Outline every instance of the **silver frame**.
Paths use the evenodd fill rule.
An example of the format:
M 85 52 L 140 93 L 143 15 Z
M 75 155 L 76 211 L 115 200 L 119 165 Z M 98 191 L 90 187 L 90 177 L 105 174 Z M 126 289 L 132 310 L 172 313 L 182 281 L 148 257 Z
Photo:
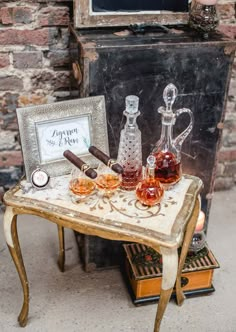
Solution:
M 54 160 L 44 163 L 40 163 L 40 154 L 36 129 L 36 124 L 39 122 L 51 122 L 69 118 L 77 116 L 79 117 L 88 115 L 90 119 L 90 123 L 91 145 L 94 145 L 109 155 L 107 127 L 106 122 L 105 100 L 104 96 L 98 96 L 94 97 L 91 97 L 72 100 L 22 108 L 16 108 L 17 115 L 21 140 L 21 144 L 25 168 L 26 178 L 30 183 L 31 173 L 38 167 L 39 167 L 46 171 L 50 177 L 58 176 L 71 173 L 72 164 L 64 158 L 59 160 Z M 89 152 L 78 156 L 92 167 L 97 167 L 98 161 Z

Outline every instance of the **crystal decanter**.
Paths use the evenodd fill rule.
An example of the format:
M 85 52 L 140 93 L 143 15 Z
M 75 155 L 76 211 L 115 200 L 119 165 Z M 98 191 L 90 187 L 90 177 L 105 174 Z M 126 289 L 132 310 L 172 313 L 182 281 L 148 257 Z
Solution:
M 162 117 L 162 127 L 160 140 L 156 144 L 152 152 L 156 159 L 156 166 L 155 175 L 158 180 L 163 184 L 165 189 L 167 189 L 180 180 L 182 175 L 181 158 L 181 151 L 182 145 L 184 141 L 191 131 L 193 126 L 193 116 L 191 110 L 185 108 L 179 109 L 174 112 L 172 109 L 173 104 L 177 96 L 177 90 L 176 86 L 172 84 L 168 84 L 164 90 L 163 94 L 163 98 L 167 107 L 160 107 L 158 110 Z M 187 128 L 173 140 L 172 136 L 173 132 L 173 127 L 176 121 L 176 118 L 183 113 L 188 113 L 190 117 L 190 122 Z
M 140 113 L 138 109 L 139 103 L 139 97 L 132 95 L 126 96 L 126 108 L 123 114 L 127 117 L 126 123 L 120 134 L 120 140 L 118 152 L 118 156 L 117 160 L 123 168 L 121 188 L 125 190 L 135 190 L 136 186 L 141 179 L 142 173 L 142 156 L 141 137 L 141 133 L 137 125 L 136 120 Z

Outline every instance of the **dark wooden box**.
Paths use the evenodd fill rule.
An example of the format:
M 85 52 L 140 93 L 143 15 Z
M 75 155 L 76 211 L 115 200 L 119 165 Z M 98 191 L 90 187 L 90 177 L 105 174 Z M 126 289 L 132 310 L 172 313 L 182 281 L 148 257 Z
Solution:
M 110 155 L 116 159 L 119 142 L 120 132 L 124 124 L 123 111 L 125 107 L 125 97 L 130 94 L 134 94 L 140 97 L 140 108 L 141 114 L 138 120 L 139 127 L 142 133 L 142 146 L 144 162 L 160 136 L 161 126 L 160 116 L 157 112 L 157 108 L 164 104 L 162 95 L 164 87 L 169 83 L 173 83 L 178 87 L 179 95 L 174 105 L 174 109 L 185 107 L 192 109 L 194 116 L 194 127 L 190 135 L 183 144 L 182 155 L 183 171 L 200 177 L 204 183 L 204 189 L 202 193 L 202 207 L 208 221 L 216 170 L 217 156 L 224 121 L 226 101 L 236 42 L 218 33 L 211 34 L 208 40 L 202 40 L 198 34 L 185 26 L 169 27 L 169 33 L 163 30 L 149 31 L 143 34 L 121 34 L 119 29 L 87 30 L 76 30 L 72 29 L 71 50 L 73 66 L 81 97 L 100 95 L 105 95 Z M 178 135 L 188 124 L 189 118 L 183 114 L 176 124 L 174 130 L 174 135 Z M 85 264 L 89 263 L 89 252 L 86 257 Z M 109 250 L 111 243 L 109 242 L 106 249 Z M 98 246 L 96 255 L 100 255 Z M 90 244 L 86 247 L 89 251 Z
M 161 255 L 157 254 L 151 249 L 143 245 L 134 243 L 132 244 L 125 244 L 124 249 L 126 254 L 125 269 L 127 285 L 133 302 L 135 304 L 145 304 L 158 300 L 160 296 L 160 292 L 162 276 L 162 270 Z M 183 290 L 186 296 L 203 294 L 207 294 L 215 290 L 212 284 L 214 269 L 219 268 L 219 264 L 216 259 L 211 250 L 207 246 L 196 254 L 187 256 L 181 277 L 181 279 Z

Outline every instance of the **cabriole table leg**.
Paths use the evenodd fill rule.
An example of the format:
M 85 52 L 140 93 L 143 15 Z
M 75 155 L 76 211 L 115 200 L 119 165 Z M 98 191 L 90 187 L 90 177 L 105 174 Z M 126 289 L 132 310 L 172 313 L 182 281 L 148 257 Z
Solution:
M 173 249 L 168 248 L 160 247 L 160 251 L 162 255 L 163 266 L 162 279 L 160 298 L 158 305 L 156 317 L 155 321 L 154 332 L 159 332 L 162 319 L 168 303 L 170 299 L 176 279 L 178 266 L 178 255 L 177 248 Z
M 29 306 L 29 289 L 27 277 L 24 265 L 20 247 L 18 238 L 17 227 L 17 216 L 14 212 L 12 207 L 7 206 L 4 216 L 4 232 L 7 244 L 11 255 L 19 275 L 23 290 L 24 299 L 21 311 L 18 317 L 19 324 L 23 327 L 27 325 Z
M 199 214 L 200 208 L 200 204 L 198 199 L 197 198 L 193 213 L 189 222 L 187 226 L 185 236 L 183 241 L 182 248 L 179 261 L 179 265 L 178 270 L 176 282 L 176 297 L 177 303 L 180 307 L 183 303 L 185 298 L 181 285 L 181 276 L 184 264 L 193 235 L 196 227 L 197 219 Z
M 57 225 L 58 229 L 59 245 L 59 250 L 58 265 L 61 272 L 64 272 L 65 258 L 65 248 L 64 231 L 64 227 Z

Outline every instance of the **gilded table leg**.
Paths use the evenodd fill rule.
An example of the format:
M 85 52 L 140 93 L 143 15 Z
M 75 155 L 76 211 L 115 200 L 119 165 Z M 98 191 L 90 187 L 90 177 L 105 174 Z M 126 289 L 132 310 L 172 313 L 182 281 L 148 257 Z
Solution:
M 14 213 L 12 207 L 8 206 L 4 215 L 4 232 L 7 244 L 13 260 L 19 275 L 23 290 L 24 300 L 21 311 L 18 317 L 19 324 L 23 327 L 26 326 L 28 317 L 29 305 L 29 289 L 27 277 L 20 248 L 17 231 L 17 217 Z
M 160 328 L 161 321 L 173 290 L 174 285 L 176 281 L 177 272 L 178 266 L 178 256 L 177 249 L 173 249 L 165 248 L 161 247 L 160 249 L 162 256 L 163 265 L 162 282 L 161 288 L 160 299 L 158 305 L 156 317 L 155 321 L 154 332 L 159 332 Z
M 61 272 L 64 272 L 65 256 L 65 248 L 64 231 L 64 227 L 57 225 L 58 229 L 59 245 L 59 250 L 58 265 Z
M 183 304 L 185 297 L 183 291 L 181 287 L 181 277 L 182 271 L 186 257 L 194 232 L 196 225 L 197 219 L 199 214 L 200 206 L 199 200 L 197 199 L 192 216 L 187 226 L 181 252 L 179 262 L 176 284 L 176 293 L 177 303 L 179 306 Z

